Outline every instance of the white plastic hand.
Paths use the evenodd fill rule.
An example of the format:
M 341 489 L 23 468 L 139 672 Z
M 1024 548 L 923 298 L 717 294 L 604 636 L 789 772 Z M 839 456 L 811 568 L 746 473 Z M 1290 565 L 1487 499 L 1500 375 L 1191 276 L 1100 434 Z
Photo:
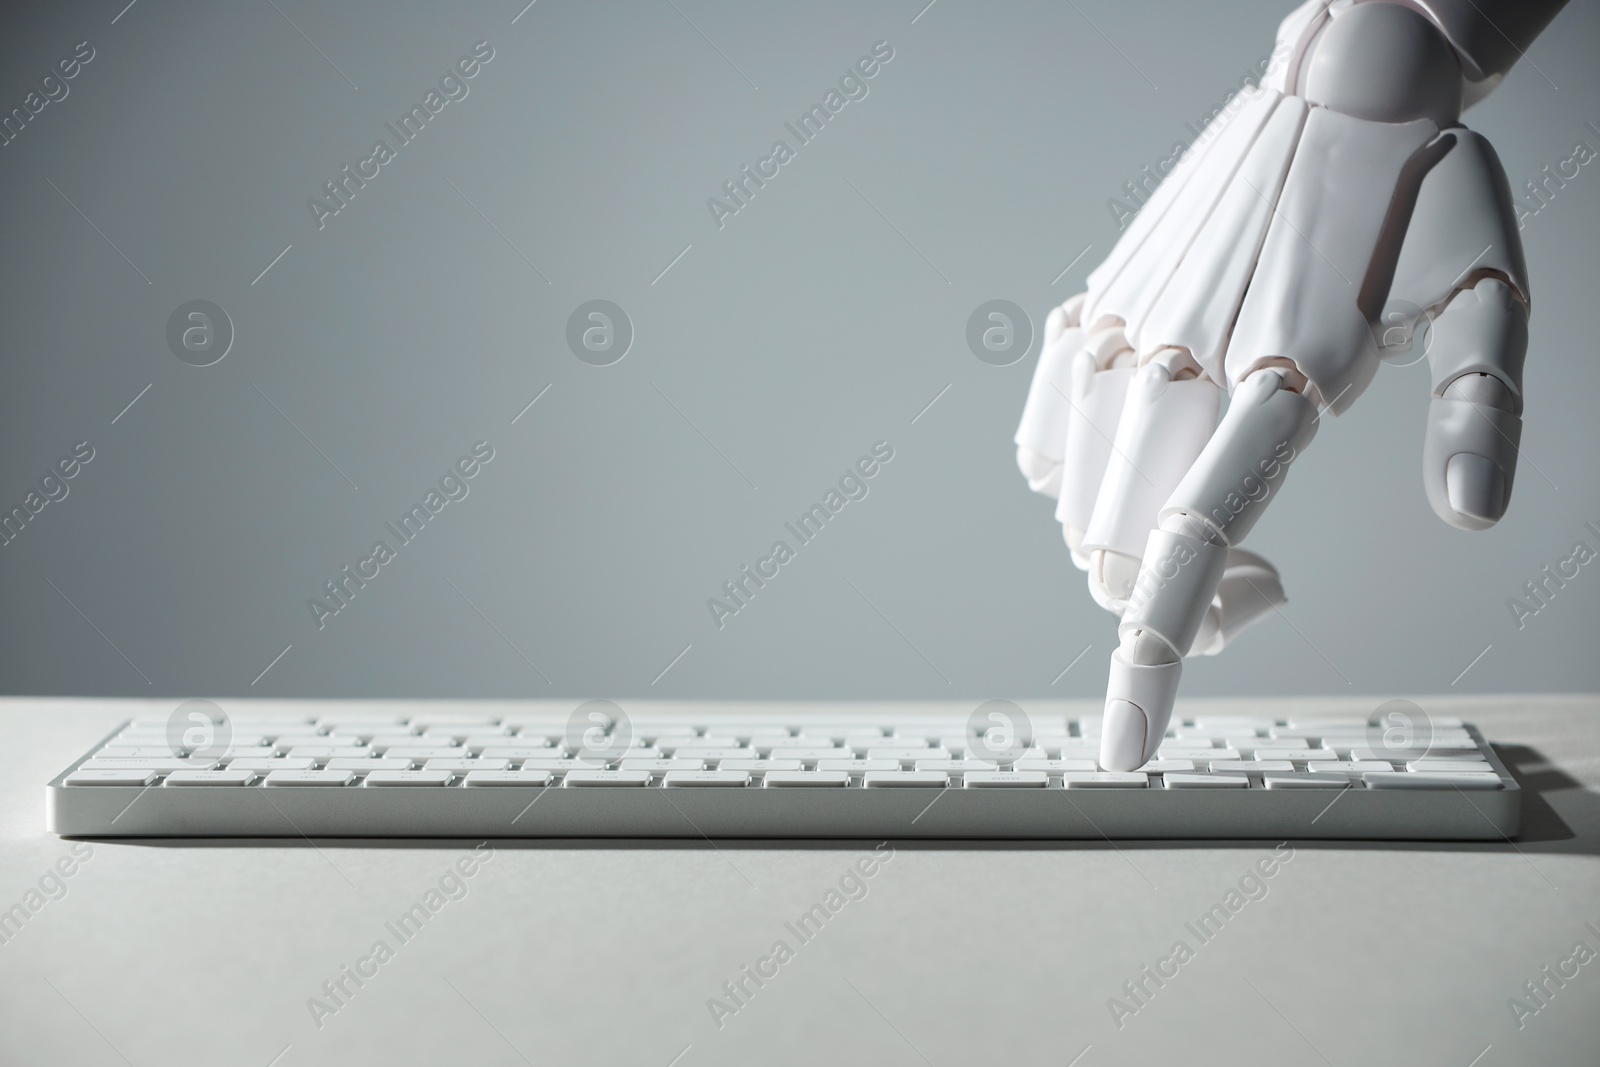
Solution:
M 1404 334 L 1429 317 L 1434 388 L 1424 455 L 1424 485 L 1433 508 L 1454 527 L 1482 530 L 1501 518 L 1509 501 L 1519 431 L 1529 289 L 1508 186 L 1492 148 L 1457 121 L 1474 72 L 1439 26 L 1411 7 L 1375 2 L 1303 5 L 1279 29 L 1280 70 L 1230 103 L 1156 191 L 1081 293 L 1050 314 L 1043 349 L 1017 434 L 1018 464 L 1034 490 L 1056 497 L 1065 539 L 1097 602 L 1120 616 L 1120 646 L 1112 655 L 1101 756 L 1106 770 L 1133 770 L 1152 757 L 1167 729 L 1185 654 L 1211 654 L 1284 601 L 1278 574 L 1264 559 L 1238 548 L 1317 429 L 1319 411 L 1341 413 L 1372 381 L 1397 323 Z

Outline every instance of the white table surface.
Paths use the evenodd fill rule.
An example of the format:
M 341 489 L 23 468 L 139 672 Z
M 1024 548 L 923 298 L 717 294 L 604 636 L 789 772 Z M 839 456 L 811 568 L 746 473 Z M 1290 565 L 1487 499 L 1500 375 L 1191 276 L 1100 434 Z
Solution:
M 1523 835 L 1513 844 L 1288 842 L 1292 856 L 1207 944 L 1187 929 L 1279 842 L 888 843 L 893 857 L 804 945 L 784 925 L 823 900 L 870 842 L 495 841 L 492 858 L 404 944 L 384 927 L 436 885 L 478 841 L 97 840 L 58 892 L 0 947 L 0 1064 L 59 1065 L 641 1064 L 1067 1064 L 1554 1065 L 1600 1064 L 1600 955 L 1518 1025 L 1507 1002 L 1583 942 L 1600 954 L 1600 696 L 1415 699 L 1431 713 L 1460 715 L 1484 728 L 1525 788 Z M 44 833 L 44 784 L 130 714 L 165 713 L 179 702 L 0 700 L 0 910 L 18 903 L 76 844 Z M 782 938 L 795 953 L 718 1028 L 707 1002 Z M 1118 1028 L 1107 1002 L 1182 939 L 1193 955 Z M 1367 713 L 1375 700 L 1190 701 L 1179 712 Z M 383 939 L 394 951 L 336 1012 L 314 1020 L 308 1002 Z

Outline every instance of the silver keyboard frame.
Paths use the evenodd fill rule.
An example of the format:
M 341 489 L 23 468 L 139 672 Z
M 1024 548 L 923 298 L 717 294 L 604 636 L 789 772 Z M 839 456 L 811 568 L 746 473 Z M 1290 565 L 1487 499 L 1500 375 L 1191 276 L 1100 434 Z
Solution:
M 1488 764 L 1503 779 L 1500 790 L 1404 789 L 1263 789 L 1257 774 L 1247 789 L 1085 788 L 971 789 L 953 785 L 945 788 L 664 788 L 660 786 L 573 789 L 563 786 L 471 788 L 457 786 L 405 788 L 254 786 L 237 787 L 71 786 L 64 779 L 124 728 L 125 722 L 47 785 L 47 830 L 68 837 L 726 838 L 893 839 L 1235 839 L 1510 840 L 1520 832 L 1521 787 L 1474 725 L 1464 724 Z M 740 721 L 783 721 L 779 716 L 746 715 Z

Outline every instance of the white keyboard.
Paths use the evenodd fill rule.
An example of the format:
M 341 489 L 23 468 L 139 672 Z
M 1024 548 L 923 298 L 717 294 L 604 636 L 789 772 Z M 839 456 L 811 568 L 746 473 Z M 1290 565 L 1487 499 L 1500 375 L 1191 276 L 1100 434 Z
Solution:
M 1098 720 L 1031 717 L 1009 702 L 986 703 L 969 717 L 864 717 L 813 704 L 759 714 L 629 715 L 607 701 L 590 701 L 565 714 L 542 710 L 472 715 L 470 704 L 437 714 L 359 706 L 359 710 L 224 714 L 215 704 L 194 700 L 169 715 L 128 721 L 48 785 L 48 830 L 76 836 L 170 836 L 1144 838 L 1506 839 L 1519 833 L 1520 788 L 1477 729 L 1452 717 L 1396 729 L 1353 719 L 1311 721 L 1247 716 L 1188 719 L 1174 723 L 1155 760 L 1133 773 L 1106 772 L 1098 766 Z

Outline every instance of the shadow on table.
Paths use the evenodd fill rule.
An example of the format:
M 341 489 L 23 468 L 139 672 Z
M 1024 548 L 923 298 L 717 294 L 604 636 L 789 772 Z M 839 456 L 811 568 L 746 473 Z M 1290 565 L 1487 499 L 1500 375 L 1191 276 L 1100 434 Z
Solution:
M 1399 841 L 1296 839 L 1295 846 L 1318 850 L 1379 851 L 1519 852 L 1545 854 L 1600 855 L 1600 795 L 1561 770 L 1536 749 L 1521 745 L 1494 746 L 1523 789 L 1521 834 L 1513 841 Z M 861 839 L 720 838 L 713 842 L 704 838 L 496 838 L 497 849 L 580 850 L 720 849 L 732 851 L 773 850 L 822 851 L 858 848 Z M 1264 842 L 1258 839 L 1119 839 L 1115 840 L 895 839 L 895 847 L 913 851 L 1083 851 L 1104 850 L 1259 849 Z M 108 843 L 154 847 L 207 848 L 262 848 L 311 847 L 310 839 L 275 838 L 105 838 Z M 327 838 L 316 838 L 341 848 L 412 849 L 459 849 L 463 838 Z

